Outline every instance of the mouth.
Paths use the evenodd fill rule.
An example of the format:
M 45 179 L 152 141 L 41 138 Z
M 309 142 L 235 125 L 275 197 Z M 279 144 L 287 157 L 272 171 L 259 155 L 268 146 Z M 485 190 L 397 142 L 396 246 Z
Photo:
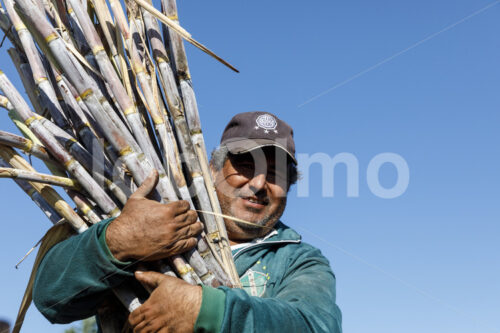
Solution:
M 247 197 L 242 197 L 242 198 L 248 206 L 255 208 L 262 208 L 268 205 L 269 204 L 269 200 L 266 198 L 259 198 L 255 196 L 251 196 Z

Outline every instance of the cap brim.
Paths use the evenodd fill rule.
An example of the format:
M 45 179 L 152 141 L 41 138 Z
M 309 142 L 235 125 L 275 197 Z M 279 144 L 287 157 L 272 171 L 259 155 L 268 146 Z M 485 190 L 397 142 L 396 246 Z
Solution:
M 235 154 L 240 154 L 247 153 L 256 149 L 273 146 L 281 149 L 286 152 L 296 166 L 298 164 L 293 154 L 289 151 L 283 146 L 273 140 L 267 139 L 242 139 L 240 140 L 236 140 L 223 143 L 228 149 L 230 153 Z

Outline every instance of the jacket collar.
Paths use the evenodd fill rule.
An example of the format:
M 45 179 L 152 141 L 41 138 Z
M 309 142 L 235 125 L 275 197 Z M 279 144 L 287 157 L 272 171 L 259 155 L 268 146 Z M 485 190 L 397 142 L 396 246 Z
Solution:
M 235 250 L 233 254 L 235 261 L 241 254 L 245 253 L 250 256 L 250 257 L 266 247 L 270 245 L 284 244 L 291 243 L 301 243 L 301 236 L 297 232 L 280 221 L 279 220 L 271 232 L 275 234 L 259 241 L 254 241 L 249 243 L 244 247 Z
M 286 241 L 286 240 L 295 242 L 297 241 L 301 241 L 301 237 L 297 232 L 280 221 L 278 221 L 274 228 L 277 232 L 277 234 L 265 240 L 268 241 L 275 241 L 277 240 L 282 241 Z

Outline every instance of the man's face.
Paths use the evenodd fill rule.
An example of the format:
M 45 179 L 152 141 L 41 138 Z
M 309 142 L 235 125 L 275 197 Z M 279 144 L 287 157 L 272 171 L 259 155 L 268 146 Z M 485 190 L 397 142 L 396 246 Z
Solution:
M 235 241 L 244 241 L 265 235 L 278 220 L 285 209 L 288 186 L 287 160 L 286 153 L 273 147 L 267 147 L 262 150 L 258 149 L 246 154 L 229 155 L 222 169 L 215 174 L 215 182 L 219 199 L 223 213 L 255 224 L 255 226 L 245 224 L 226 219 L 226 226 L 230 240 Z

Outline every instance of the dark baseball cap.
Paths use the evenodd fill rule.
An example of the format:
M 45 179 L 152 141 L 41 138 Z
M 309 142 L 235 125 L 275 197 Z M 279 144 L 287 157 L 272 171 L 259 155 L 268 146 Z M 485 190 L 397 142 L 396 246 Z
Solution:
M 294 164 L 298 164 L 295 157 L 295 146 L 293 138 L 293 130 L 288 124 L 269 112 L 258 111 L 240 113 L 234 116 L 224 130 L 221 140 L 221 146 L 226 146 L 231 154 L 240 154 L 249 152 L 256 149 L 271 146 L 277 147 L 285 151 L 290 157 Z

